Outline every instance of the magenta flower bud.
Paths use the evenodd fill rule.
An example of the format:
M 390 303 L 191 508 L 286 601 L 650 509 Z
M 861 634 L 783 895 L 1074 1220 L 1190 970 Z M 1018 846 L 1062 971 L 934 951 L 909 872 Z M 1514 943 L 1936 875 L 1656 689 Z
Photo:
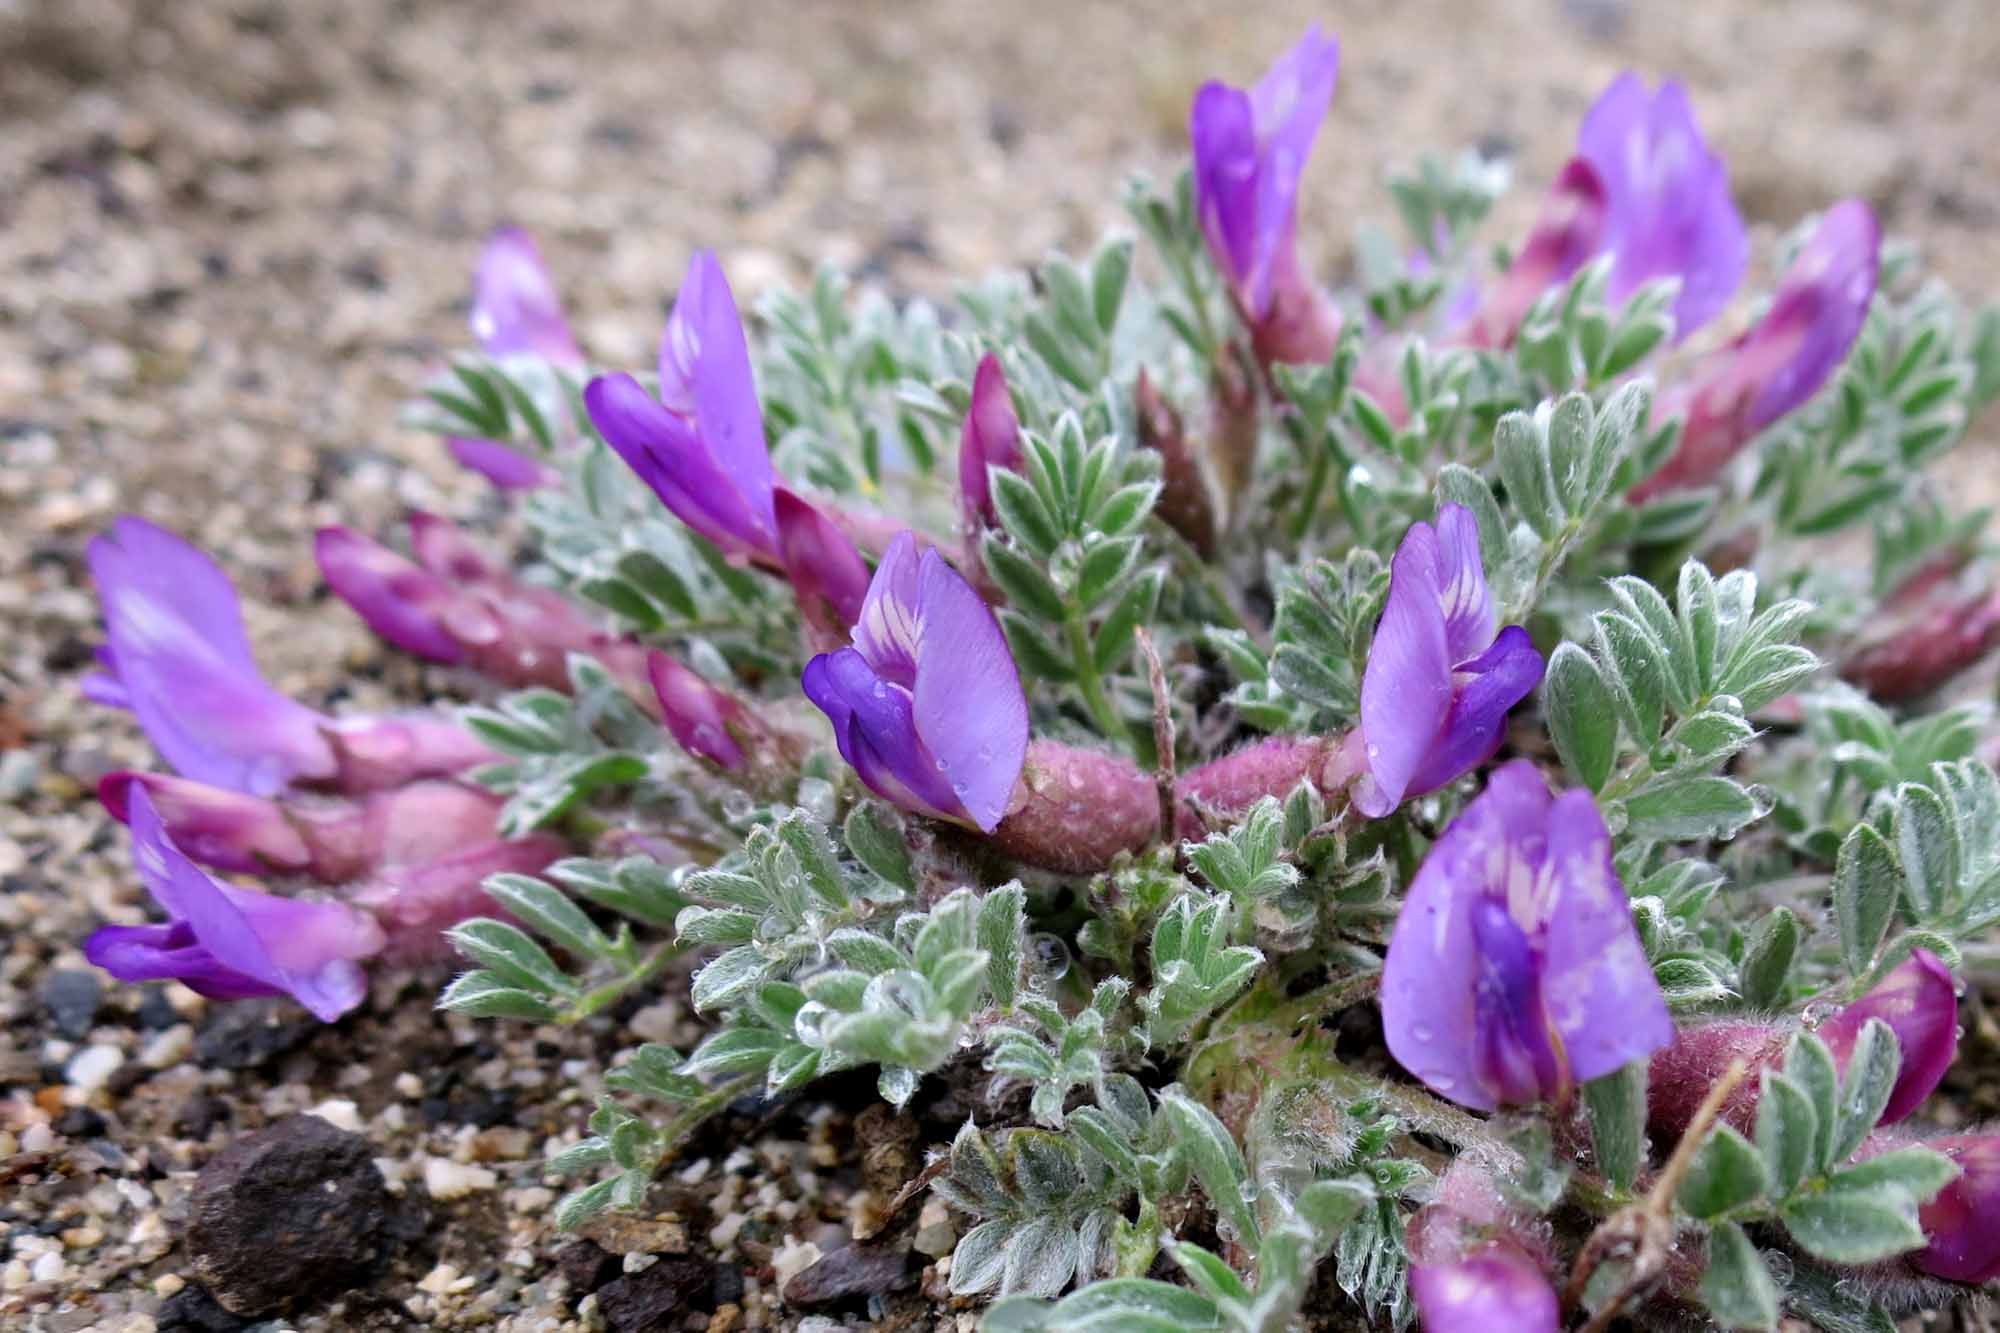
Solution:
M 312 862 L 311 852 L 297 830 L 275 802 L 180 777 L 122 770 L 106 775 L 98 784 L 98 798 L 112 816 L 125 824 L 131 821 L 131 793 L 143 788 L 168 836 L 193 861 L 225 870 L 250 873 L 302 870 Z
M 134 516 L 124 516 L 88 546 L 88 558 L 104 610 L 107 645 L 99 654 L 106 672 L 86 682 L 86 693 L 96 701 L 130 709 L 153 744 L 179 773 L 205 783 L 254 795 L 271 795 L 293 782 L 331 778 L 336 762 L 323 733 L 327 718 L 277 692 L 258 672 L 234 589 L 216 563 L 173 534 Z
M 1578 136 L 1578 155 L 1590 163 L 1604 189 L 1604 219 L 1599 248 L 1614 255 L 1606 295 L 1612 303 L 1622 303 L 1647 281 L 1678 277 L 1682 285 L 1673 310 L 1677 337 L 1685 337 L 1722 311 L 1741 282 L 1749 260 L 1746 230 L 1730 196 L 1726 166 L 1702 136 L 1683 85 L 1669 79 L 1651 96 L 1639 76 L 1627 71 L 1614 80 L 1588 112 Z
M 1546 290 L 1570 278 L 1602 249 L 1607 225 L 1608 200 L 1604 181 L 1594 165 L 1583 156 L 1571 157 L 1557 176 L 1534 227 L 1517 257 L 1488 293 L 1464 336 L 1475 346 L 1503 348 L 1512 344 L 1526 315 Z
M 1955 1058 L 1958 1039 L 1958 998 L 1956 984 L 1946 963 L 1928 950 L 1914 949 L 1908 959 L 1890 972 L 1865 995 L 1845 1006 L 1816 1029 L 1842 1071 L 1866 1023 L 1872 1019 L 1887 1023 L 1898 1039 L 1901 1061 L 1894 1088 L 1878 1124 L 1891 1124 L 1913 1113 L 1938 1085 Z
M 467 666 L 505 684 L 569 688 L 567 657 L 573 652 L 593 656 L 637 694 L 643 690 L 643 651 L 636 643 L 607 634 L 555 590 L 528 585 L 479 551 L 456 527 L 432 515 L 412 516 L 413 545 L 422 566 L 349 529 L 336 526 L 321 529 L 315 539 L 315 554 L 328 585 L 385 641 L 428 660 Z
M 465 648 L 444 623 L 443 614 L 455 598 L 450 584 L 372 539 L 342 526 L 327 526 L 316 532 L 314 547 L 318 565 L 331 590 L 360 615 L 372 631 L 392 645 L 423 659 L 455 665 L 465 660 Z
M 970 406 L 961 430 L 959 464 L 961 512 L 968 532 L 975 535 L 983 527 L 994 527 L 998 521 L 991 499 L 990 468 L 1019 471 L 1023 461 L 1019 422 L 1014 410 L 1004 371 L 997 356 L 989 351 L 978 363 L 972 388 Z
M 1767 314 L 1740 337 L 1702 359 L 1685 383 L 1663 398 L 1657 418 L 1684 417 L 1680 444 L 1664 466 L 1633 489 L 1629 496 L 1636 504 L 1663 492 L 1702 485 L 1714 479 L 1754 435 L 1807 401 L 1844 362 L 1865 321 L 1879 275 L 1880 230 L 1871 209 L 1853 199 L 1832 207 L 1783 277 Z
M 870 572 L 858 549 L 832 520 L 789 490 L 781 487 L 774 492 L 774 511 L 778 534 L 779 560 L 794 590 L 800 612 L 821 649 L 840 647 L 860 615 L 870 581 Z
M 1134 399 L 1140 445 L 1160 454 L 1162 488 L 1154 511 L 1205 558 L 1213 556 L 1218 540 L 1218 516 L 1215 489 L 1202 458 L 1185 433 L 1180 416 L 1155 387 L 1142 367 L 1135 384 Z
M 1553 1333 L 1561 1326 L 1558 1297 L 1550 1282 L 1546 1246 L 1531 1227 L 1509 1208 L 1485 1171 L 1461 1162 L 1445 1173 L 1431 1202 L 1421 1209 L 1408 1229 L 1409 1283 L 1426 1333 Z
M 807 696 L 830 718 L 841 754 L 871 790 L 907 810 L 991 831 L 999 824 L 1021 770 L 1028 741 L 1028 709 L 1017 669 L 993 611 L 934 548 L 919 552 L 914 537 L 906 533 L 891 544 L 871 581 L 850 647 L 816 656 L 807 664 L 802 681 Z
M 1228 283 L 1235 303 L 1263 362 L 1318 363 L 1329 358 L 1339 335 L 1339 314 L 1299 267 L 1295 244 L 1297 198 L 1301 174 L 1333 95 L 1338 69 L 1338 42 L 1314 25 L 1249 91 L 1211 80 L 1199 90 L 1189 112 L 1196 208 L 1212 258 Z
M 1909 1116 L 1931 1095 L 1955 1057 L 1958 1037 L 1956 984 L 1941 958 L 1919 948 L 1870 990 L 1819 1024 L 1816 1030 L 1843 1074 L 1854 1045 L 1869 1019 L 1888 1023 L 1898 1039 L 1901 1059 L 1897 1080 L 1879 1123 L 1886 1126 Z M 1753 1132 L 1760 1089 L 1757 1071 L 1781 1064 L 1796 1025 L 1769 1021 L 1733 1020 L 1685 1028 L 1651 1060 L 1648 1121 L 1655 1135 L 1672 1140 L 1684 1132 L 1709 1089 L 1735 1059 L 1743 1059 L 1751 1072 L 1726 1100 L 1721 1118 L 1745 1133 Z
M 1985 657 L 2000 641 L 2000 592 L 1982 585 L 1967 589 L 1950 582 L 1938 582 L 1913 593 L 1901 589 L 1885 601 L 1885 618 L 1840 659 L 1839 674 L 1878 700 L 1894 702 L 1917 697 L 1938 688 Z
M 665 329 L 659 363 L 659 395 L 656 399 L 628 374 L 598 376 L 585 388 L 586 407 L 600 434 L 676 516 L 735 560 L 779 563 L 773 496 L 776 480 L 766 441 L 744 332 L 732 293 L 714 255 L 705 251 L 695 254 Z
M 476 272 L 470 325 L 486 353 L 494 359 L 526 355 L 565 365 L 582 365 L 583 359 L 564 316 L 559 296 L 537 246 L 527 231 L 512 226 L 495 232 L 484 246 Z
M 1947 1155 L 1960 1169 L 1961 1174 L 1918 1210 L 1918 1221 L 1928 1241 L 1924 1249 L 1906 1257 L 1918 1270 L 1947 1280 L 1980 1285 L 2000 1277 L 2000 1134 L 1965 1134 L 1922 1140 L 1922 1145 Z
M 359 963 L 381 952 L 385 935 L 372 918 L 343 905 L 290 900 L 219 883 L 198 868 L 174 845 L 144 785 L 134 784 L 126 791 L 135 863 L 150 893 L 170 919 L 161 925 L 99 927 L 83 945 L 89 961 L 125 981 L 175 979 L 204 995 L 224 999 L 287 993 L 324 1021 L 332 1021 L 364 999 L 367 985 Z
M 1531 762 L 1517 760 L 1493 771 L 1485 790 L 1445 829 L 1420 867 L 1394 926 L 1383 971 L 1381 1006 L 1387 1045 L 1400 1064 L 1439 1094 L 1474 1109 L 1565 1100 L 1577 1084 L 1613 1071 L 1672 1042 L 1675 1028 L 1632 923 L 1629 902 L 1611 862 L 1610 837 L 1590 793 L 1579 788 L 1554 797 Z
M 684 750 L 728 770 L 739 770 L 747 760 L 737 737 L 750 721 L 739 699 L 712 685 L 688 667 L 656 649 L 648 658 L 648 669 L 665 725 Z
M 1357 785 L 1354 804 L 1371 819 L 1391 813 L 1405 798 L 1437 790 L 1484 763 L 1500 747 L 1508 711 L 1539 684 L 1545 664 L 1524 629 L 1513 625 L 1495 633 L 1495 615 L 1481 560 L 1477 522 L 1468 508 L 1444 505 L 1436 528 L 1421 522 L 1411 525 L 1393 559 L 1389 592 L 1364 671 L 1360 702 L 1368 771 Z

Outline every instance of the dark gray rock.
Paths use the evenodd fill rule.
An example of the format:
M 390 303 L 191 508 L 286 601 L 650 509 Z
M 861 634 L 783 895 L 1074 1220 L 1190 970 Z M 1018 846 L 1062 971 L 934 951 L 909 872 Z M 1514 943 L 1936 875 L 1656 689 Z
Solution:
M 240 1333 L 254 1322 L 223 1308 L 206 1289 L 197 1284 L 191 1284 L 163 1302 L 155 1315 L 157 1333 Z
M 229 1145 L 200 1170 L 191 1197 L 187 1243 L 198 1277 L 223 1307 L 241 1316 L 278 1312 L 310 1300 L 350 1289 L 368 1276 L 383 1255 L 391 1201 L 368 1140 L 312 1115 L 294 1115 Z
M 81 1040 L 89 1034 L 102 1004 L 103 988 L 101 977 L 95 970 L 66 969 L 52 972 L 40 986 L 39 997 L 49 1011 L 53 1026 L 64 1037 L 72 1041 Z
M 203 1066 L 234 1070 L 255 1069 L 303 1043 L 324 1025 L 310 1015 L 304 1014 L 291 1001 L 280 999 L 253 999 L 217 1006 L 217 1013 L 195 1035 L 195 1056 Z
M 711 1263 L 683 1255 L 664 1256 L 641 1272 L 623 1275 L 597 1288 L 596 1295 L 600 1312 L 613 1333 L 659 1333 L 680 1327 L 685 1314 L 694 1309 L 709 1309 L 713 1272 Z
M 834 1250 L 794 1276 L 783 1289 L 783 1299 L 789 1307 L 807 1310 L 832 1308 L 889 1291 L 904 1279 L 907 1267 L 907 1251 L 890 1245 L 854 1244 Z

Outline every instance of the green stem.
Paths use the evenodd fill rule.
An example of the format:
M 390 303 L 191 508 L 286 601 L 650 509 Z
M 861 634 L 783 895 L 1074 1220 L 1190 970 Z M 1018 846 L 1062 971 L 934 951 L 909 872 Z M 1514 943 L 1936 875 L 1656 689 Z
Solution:
M 584 993 L 569 1008 L 563 1019 L 567 1023 L 578 1022 L 595 1014 L 614 1003 L 629 991 L 653 979 L 676 957 L 684 950 L 678 944 L 664 944 L 657 948 L 633 969 Z
M 665 1163 L 679 1146 L 703 1121 L 764 1081 L 766 1075 L 760 1071 L 741 1074 L 723 1081 L 686 1106 L 659 1130 L 660 1157 L 654 1169 Z
M 1311 451 L 1310 469 L 1307 480 L 1292 527 L 1293 541 L 1303 541 L 1309 532 L 1325 486 L 1330 466 L 1330 448 L 1319 448 Z
M 1129 746 L 1129 736 L 1104 687 L 1102 678 L 1096 667 L 1092 646 L 1081 615 L 1073 606 L 1064 622 L 1077 674 L 1077 681 L 1087 709 L 1106 739 Z

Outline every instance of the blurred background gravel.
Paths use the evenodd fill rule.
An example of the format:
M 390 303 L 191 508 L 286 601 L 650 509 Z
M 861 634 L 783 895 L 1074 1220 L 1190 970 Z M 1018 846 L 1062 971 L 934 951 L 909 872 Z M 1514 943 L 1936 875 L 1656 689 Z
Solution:
M 397 425 L 413 385 L 462 345 L 469 270 L 484 233 L 511 220 L 538 234 L 585 343 L 602 362 L 645 364 L 690 249 L 715 247 L 744 299 L 830 259 L 895 292 L 947 293 L 950 279 L 1084 245 L 1118 219 L 1117 184 L 1128 171 L 1169 172 L 1181 157 L 1188 96 L 1210 74 L 1245 82 L 1315 18 L 1343 38 L 1342 83 L 1308 175 L 1301 232 L 1324 273 L 1339 275 L 1358 218 L 1389 219 L 1381 174 L 1419 151 L 1476 145 L 1514 161 L 1518 186 L 1491 235 L 1510 235 L 1527 219 L 1593 94 L 1622 66 L 1683 77 L 1751 222 L 1767 233 L 1842 195 L 1860 194 L 1970 297 L 1993 297 L 2000 239 L 2000 29 L 1991 0 L 1369 0 L 1365 3 L 781 3 L 776 0 L 0 0 L 0 951 L 0 1171 L 23 1145 L 95 1137 L 114 1146 L 71 1183 L 151 1177 L 170 1216 L 173 1178 L 229 1132 L 174 1119 L 191 1096 L 219 1097 L 241 1128 L 339 1094 L 375 1132 L 395 1098 L 395 1023 L 429 1025 L 440 1062 L 462 1047 L 411 986 L 379 1025 L 312 1060 L 211 1069 L 172 1046 L 146 1054 L 173 1015 L 148 1028 L 131 996 L 102 996 L 65 1034 L 46 1025 L 49 978 L 79 968 L 75 946 L 93 921 L 136 903 L 125 861 L 88 794 L 100 773 L 146 756 L 123 721 L 84 706 L 74 686 L 96 632 L 82 548 L 119 509 L 141 511 L 215 551 L 244 589 L 260 654 L 280 684 L 316 704 L 423 690 L 423 672 L 385 657 L 316 582 L 306 535 L 336 518 L 377 530 L 414 504 L 474 518 L 496 512 L 484 486 L 456 473 L 435 441 Z M 7 1204 L 0 1312 L 55 1311 L 45 1328 L 172 1326 L 160 1308 L 185 1266 L 139 1204 L 47 1245 L 49 1195 Z M 387 1283 L 389 1320 L 452 1322 L 421 1288 L 422 1264 Z M 535 1284 L 556 1249 L 523 1208 L 514 1285 Z M 435 1202 L 475 1255 L 494 1231 L 466 1220 L 448 1187 Z M 73 1074 L 75 1051 L 107 1046 L 141 1073 L 92 1081 L 108 1055 Z M 581 1112 L 548 1101 L 542 1132 L 575 1128 Z M 554 1327 L 529 1299 L 508 1296 L 521 1327 Z M 1991 472 L 1990 444 L 1975 441 L 1973 474 Z M 215 1021 L 176 992 L 191 1028 Z M 508 1178 L 535 1183 L 525 1148 Z

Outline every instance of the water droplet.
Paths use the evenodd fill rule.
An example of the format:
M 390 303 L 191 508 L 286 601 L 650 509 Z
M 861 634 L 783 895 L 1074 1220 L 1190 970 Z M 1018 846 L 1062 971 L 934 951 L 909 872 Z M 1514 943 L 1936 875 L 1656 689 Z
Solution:
M 1417 1041 L 1427 1043 L 1434 1040 L 1435 1035 L 1432 1029 L 1423 1025 L 1419 1025 L 1412 1029 L 1412 1034 Z

